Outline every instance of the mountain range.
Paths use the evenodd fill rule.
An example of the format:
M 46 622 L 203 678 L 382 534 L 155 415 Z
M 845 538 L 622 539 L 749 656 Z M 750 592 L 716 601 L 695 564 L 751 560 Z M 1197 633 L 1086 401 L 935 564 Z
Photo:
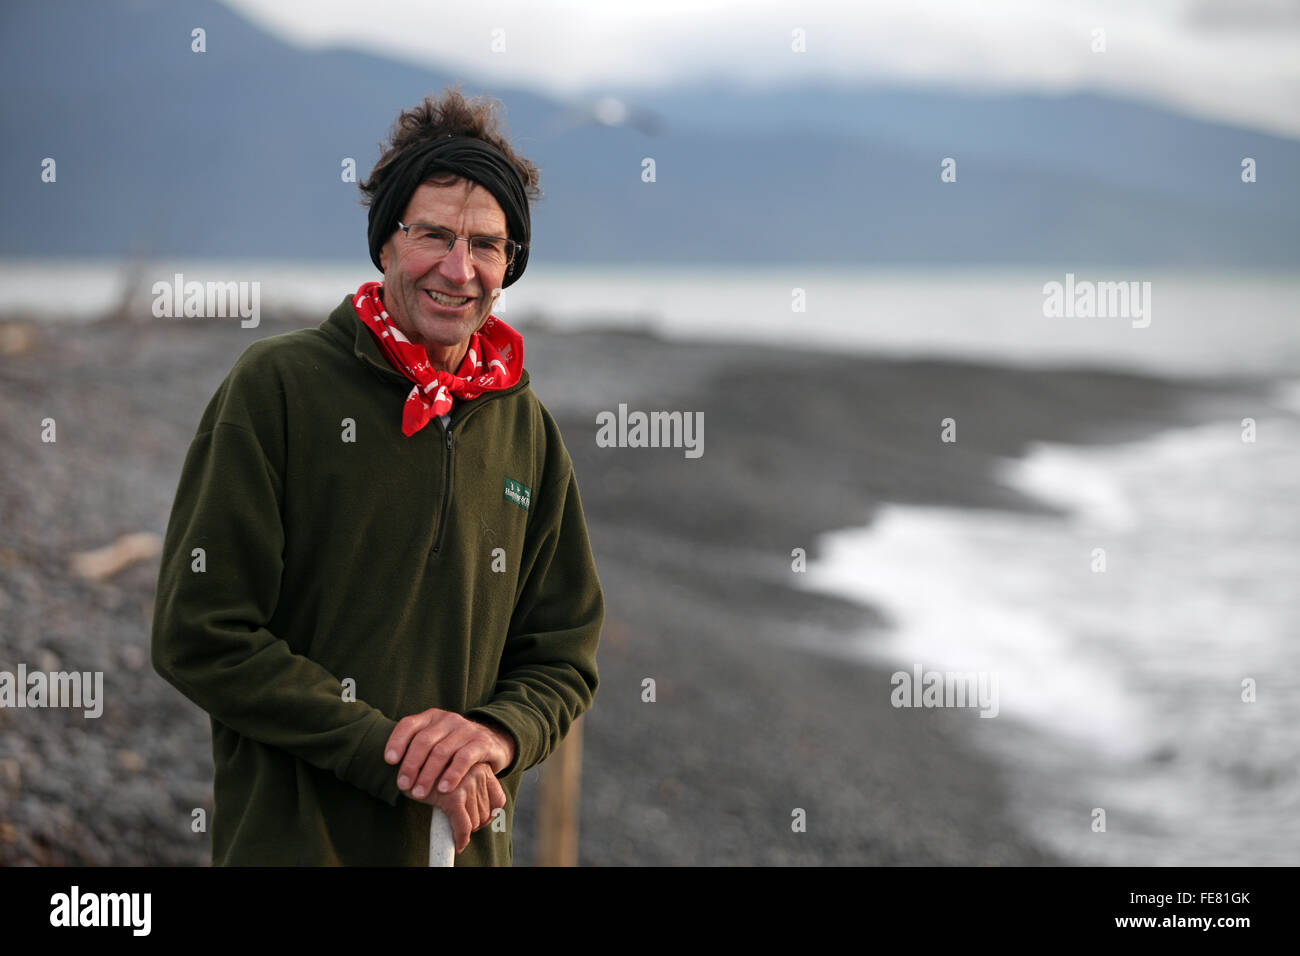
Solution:
M 364 178 L 396 113 L 450 83 L 501 99 L 513 144 L 540 167 L 545 198 L 534 208 L 534 261 L 605 263 L 1050 264 L 1066 268 L 1100 264 L 1294 268 L 1300 261 L 1300 142 L 1112 96 L 979 94 L 958 88 L 818 85 L 768 90 L 704 80 L 656 90 L 598 89 L 568 101 L 430 65 L 428 69 L 353 49 L 306 50 L 281 40 L 214 0 L 177 4 L 122 0 L 19 0 L 0 11 L 0 72 L 8 95 L 0 103 L 0 183 L 4 212 L 0 256 L 276 258 L 366 261 L 365 214 L 355 182 L 343 181 L 341 164 L 350 157 Z M 944 158 L 956 160 L 956 182 L 940 181 Z M 1245 157 L 1255 160 L 1258 182 L 1241 181 Z M 205 30 L 205 52 L 190 49 L 195 26 Z M 55 159 L 55 181 L 41 179 L 45 158 Z M 645 158 L 654 159 L 654 182 L 641 178 Z

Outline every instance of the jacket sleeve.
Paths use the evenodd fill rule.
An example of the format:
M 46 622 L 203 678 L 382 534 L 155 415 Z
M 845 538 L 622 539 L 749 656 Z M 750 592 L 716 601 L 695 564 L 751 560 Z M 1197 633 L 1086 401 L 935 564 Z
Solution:
M 497 775 L 502 777 L 529 769 L 546 759 L 561 743 L 573 721 L 591 706 L 598 684 L 596 652 L 604 617 L 604 599 L 591 550 L 577 483 L 566 451 L 560 473 L 532 502 L 540 510 L 538 532 L 530 536 L 521 568 L 526 568 L 491 701 L 466 713 L 467 718 L 502 724 L 517 741 L 515 760 Z
M 397 803 L 396 769 L 383 761 L 384 743 L 397 723 L 365 702 L 345 700 L 341 682 L 318 663 L 297 653 L 267 627 L 278 603 L 283 565 L 284 532 L 281 519 L 283 458 L 275 446 L 283 437 L 283 405 L 278 401 L 265 402 L 260 410 L 231 397 L 229 378 L 212 402 L 187 453 L 165 539 L 153 621 L 151 659 L 156 671 L 199 707 L 242 736 L 284 750 L 393 805 Z

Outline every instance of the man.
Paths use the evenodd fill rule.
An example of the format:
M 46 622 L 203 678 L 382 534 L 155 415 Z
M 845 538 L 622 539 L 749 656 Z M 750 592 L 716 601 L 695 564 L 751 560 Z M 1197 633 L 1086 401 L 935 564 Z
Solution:
M 573 469 L 555 422 L 530 389 L 520 335 L 490 312 L 501 289 L 517 281 L 526 266 L 537 171 L 498 134 L 491 106 L 450 91 L 399 116 L 391 142 L 362 189 L 370 203 L 368 244 L 384 279 L 349 294 L 320 327 L 263 339 L 247 350 L 211 399 L 186 458 L 166 536 L 153 628 L 152 660 L 157 671 L 211 716 L 215 770 L 212 846 L 214 865 L 427 865 L 431 813 L 448 812 L 461 865 L 510 865 L 514 801 L 522 773 L 546 758 L 592 702 L 597 685 L 595 654 L 605 612 Z

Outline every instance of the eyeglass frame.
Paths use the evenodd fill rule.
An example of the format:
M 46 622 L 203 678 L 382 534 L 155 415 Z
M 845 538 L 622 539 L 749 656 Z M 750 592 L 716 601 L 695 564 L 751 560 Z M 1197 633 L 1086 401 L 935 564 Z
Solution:
M 399 220 L 397 224 L 398 229 L 410 238 L 409 229 L 415 226 L 422 226 L 426 228 L 443 230 L 452 234 L 453 238 L 440 258 L 444 258 L 451 253 L 455 241 L 464 239 L 467 243 L 471 260 L 482 265 L 487 265 L 474 258 L 471 240 L 476 239 L 487 239 L 502 240 L 508 243 L 509 254 L 506 262 L 507 270 L 512 270 L 514 262 L 521 248 L 528 248 L 529 244 L 517 241 L 508 237 L 494 236 L 486 234 L 477 234 L 470 236 L 461 236 L 456 234 L 448 227 L 425 223 L 404 224 Z

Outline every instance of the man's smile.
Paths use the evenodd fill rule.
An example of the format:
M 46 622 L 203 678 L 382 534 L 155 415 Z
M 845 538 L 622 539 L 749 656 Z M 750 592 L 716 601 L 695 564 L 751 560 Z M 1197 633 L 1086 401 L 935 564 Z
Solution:
M 425 289 L 426 295 L 440 310 L 458 312 L 468 308 L 476 299 L 472 296 L 459 296 L 451 295 L 435 290 Z

